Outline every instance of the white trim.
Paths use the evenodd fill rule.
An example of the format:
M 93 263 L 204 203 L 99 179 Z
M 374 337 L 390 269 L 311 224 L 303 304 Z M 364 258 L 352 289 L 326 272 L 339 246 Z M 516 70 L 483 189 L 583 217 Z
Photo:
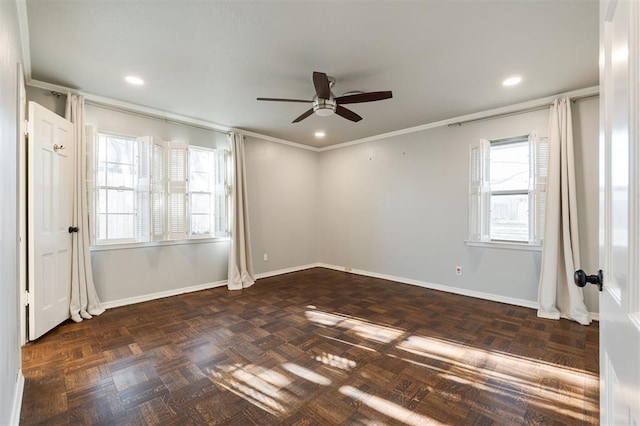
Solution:
M 311 151 L 316 152 L 321 152 L 324 148 L 318 148 L 286 140 L 269 136 L 264 135 L 257 133 L 249 131 L 238 129 L 238 132 L 242 133 L 245 136 L 255 137 L 256 138 L 281 144 L 291 146 L 297 148 Z
M 64 94 L 68 92 L 84 96 L 86 101 L 95 104 L 113 107 L 127 111 L 149 115 L 158 118 L 172 120 L 223 132 L 229 132 L 231 128 L 216 123 L 166 111 L 114 99 L 72 89 L 63 86 L 37 80 L 31 79 L 27 81 L 26 85 L 46 90 L 55 91 Z
M 542 245 L 537 245 L 525 243 L 508 242 L 498 241 L 478 241 L 480 242 L 472 241 L 465 241 L 465 244 L 470 247 L 481 247 L 495 249 L 521 250 L 530 251 L 542 251 Z
M 515 104 L 461 116 L 390 132 L 319 148 L 246 130 L 233 128 L 208 121 L 147 107 L 72 89 L 66 87 L 37 80 L 31 79 L 30 71 L 27 75 L 27 64 L 25 58 L 25 71 L 27 85 L 43 89 L 64 93 L 68 92 L 83 95 L 87 101 L 107 106 L 111 106 L 156 117 L 163 118 L 225 132 L 237 131 L 245 135 L 314 152 L 322 152 L 389 138 L 453 124 L 459 124 L 466 121 L 483 119 L 498 115 L 517 113 L 527 109 L 539 107 L 549 104 L 558 97 L 576 98 L 595 95 L 599 94 L 599 85 Z M 17 0 L 19 4 L 25 0 Z
M 535 309 L 539 308 L 537 302 L 480 292 L 400 277 L 344 267 L 322 263 L 313 263 L 304 265 L 266 272 L 255 275 L 256 280 L 319 267 L 344 272 L 387 280 L 455 294 Z M 224 280 L 177 289 L 100 303 L 106 309 L 119 307 L 197 291 L 226 286 L 228 281 Z M 599 313 L 590 313 L 590 318 L 595 321 L 599 321 Z M 23 387 L 24 379 L 22 376 L 22 383 L 18 385 Z M 20 404 L 21 402 L 22 387 L 20 393 Z
M 124 243 L 102 244 L 89 247 L 91 252 L 114 250 L 136 249 L 140 248 L 159 247 L 175 245 L 200 244 L 205 243 L 210 243 L 229 242 L 231 238 L 227 237 L 195 238 L 184 240 L 169 240 L 146 242 Z
M 490 293 L 481 292 L 455 287 L 406 278 L 383 274 L 333 265 L 325 264 L 319 264 L 320 267 L 371 277 L 378 278 L 421 287 L 476 298 L 504 303 L 519 306 L 535 309 L 539 308 L 537 302 L 503 296 Z
M 507 106 L 488 110 L 421 125 L 369 137 L 346 142 L 321 148 L 318 150 L 321 152 L 345 147 L 389 138 L 401 135 L 408 134 L 439 127 L 447 126 L 451 124 L 459 124 L 466 121 L 473 120 L 477 120 L 493 116 L 514 113 L 532 108 L 541 107 L 550 103 L 555 99 L 559 97 L 566 97 L 573 98 L 589 96 L 599 94 L 599 85 L 572 91 Z
M 370 277 L 379 278 L 392 281 L 455 294 L 518 306 L 534 309 L 538 309 L 537 302 L 503 296 L 490 293 L 481 292 L 438 284 L 411 279 L 383 274 L 334 265 L 322 263 L 318 263 L 317 266 L 323 268 Z M 599 313 L 589 312 L 590 318 L 594 321 L 599 321 Z
M 255 277 L 256 280 L 270 277 L 289 273 L 294 272 L 305 270 L 317 267 L 324 267 L 319 263 L 310 264 L 294 267 L 288 268 L 256 274 Z
M 17 15 L 20 34 L 22 58 L 22 62 L 24 70 L 25 81 L 28 82 L 31 80 L 31 71 L 30 48 L 28 17 L 26 0 L 16 0 Z
M 12 409 L 10 418 L 9 423 L 10 426 L 19 426 L 23 395 L 25 378 L 21 370 L 18 370 L 16 385 L 14 391 Z
M 227 280 L 206 283 L 177 289 L 154 293 L 122 299 L 115 300 L 111 301 L 101 302 L 101 306 L 106 309 L 135 304 L 139 303 L 177 295 L 199 291 L 213 288 L 225 286 L 227 285 Z

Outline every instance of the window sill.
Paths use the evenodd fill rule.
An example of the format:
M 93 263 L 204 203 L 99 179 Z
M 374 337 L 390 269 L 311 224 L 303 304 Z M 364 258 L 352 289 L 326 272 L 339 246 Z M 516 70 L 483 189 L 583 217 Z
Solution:
M 195 238 L 187 240 L 175 240 L 139 243 L 120 243 L 96 245 L 89 248 L 91 252 L 114 250 L 134 249 L 141 248 L 153 248 L 176 245 L 184 245 L 208 243 L 226 242 L 230 241 L 230 237 L 216 237 L 214 238 Z
M 517 250 L 532 251 L 542 251 L 542 246 L 524 243 L 489 241 L 478 242 L 474 241 L 465 241 L 465 244 L 470 247 L 479 247 L 497 249 Z

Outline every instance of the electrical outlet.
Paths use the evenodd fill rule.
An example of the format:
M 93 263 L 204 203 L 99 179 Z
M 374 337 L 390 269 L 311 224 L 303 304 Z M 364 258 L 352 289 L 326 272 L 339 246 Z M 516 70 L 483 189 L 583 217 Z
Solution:
M 263 261 L 266 262 L 268 261 L 268 255 L 269 254 L 265 253 L 263 255 Z
M 461 266 L 456 266 L 455 270 L 456 274 L 456 275 L 460 276 L 463 275 L 463 271 Z

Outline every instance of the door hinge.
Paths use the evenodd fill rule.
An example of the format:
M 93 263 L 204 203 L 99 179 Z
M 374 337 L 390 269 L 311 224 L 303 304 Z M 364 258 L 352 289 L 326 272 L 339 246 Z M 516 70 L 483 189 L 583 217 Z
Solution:
M 33 302 L 33 298 L 32 294 L 28 291 L 26 291 L 23 293 L 22 302 L 23 306 L 28 306 L 32 304 Z
M 24 120 L 23 123 L 23 127 L 22 131 L 25 137 L 29 135 L 29 124 L 28 120 Z

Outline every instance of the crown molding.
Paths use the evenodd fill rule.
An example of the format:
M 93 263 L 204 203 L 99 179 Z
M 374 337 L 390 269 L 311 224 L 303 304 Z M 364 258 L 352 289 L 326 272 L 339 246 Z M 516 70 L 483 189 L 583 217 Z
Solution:
M 318 150 L 321 152 L 332 150 L 393 137 L 422 131 L 434 128 L 452 125 L 460 125 L 465 122 L 494 118 L 498 116 L 513 114 L 526 112 L 531 109 L 550 105 L 556 99 L 560 97 L 579 98 L 591 96 L 599 94 L 599 85 L 572 91 L 533 100 L 470 114 L 408 128 L 360 139 L 350 141 L 321 148 Z

